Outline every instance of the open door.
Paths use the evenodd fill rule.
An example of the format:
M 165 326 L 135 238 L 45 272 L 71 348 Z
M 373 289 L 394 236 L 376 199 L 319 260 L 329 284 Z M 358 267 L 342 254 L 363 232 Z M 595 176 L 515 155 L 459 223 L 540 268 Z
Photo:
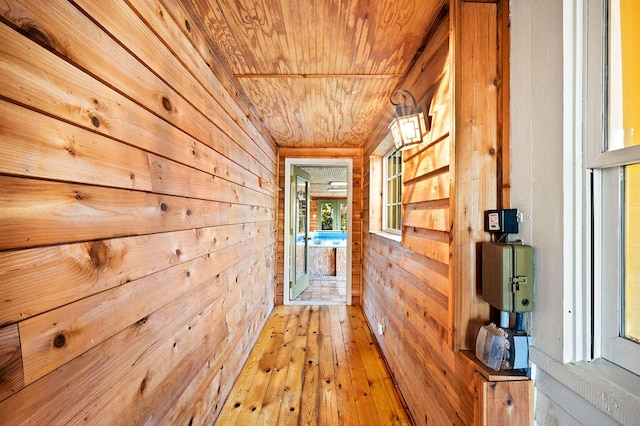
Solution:
M 309 286 L 309 257 L 308 253 L 309 229 L 309 213 L 308 208 L 310 175 L 303 170 L 295 166 L 292 166 L 291 198 L 291 222 L 290 238 L 291 246 L 290 256 L 291 262 L 290 277 L 290 300 L 294 300 L 301 292 Z

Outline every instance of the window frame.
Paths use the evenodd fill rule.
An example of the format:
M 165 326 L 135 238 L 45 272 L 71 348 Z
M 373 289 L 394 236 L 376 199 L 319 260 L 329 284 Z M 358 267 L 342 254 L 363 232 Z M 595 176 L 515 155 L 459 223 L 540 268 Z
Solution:
M 585 145 L 587 173 L 591 176 L 588 189 L 590 194 L 588 206 L 593 225 L 590 237 L 589 257 L 591 262 L 592 288 L 594 305 L 593 312 L 593 358 L 602 358 L 640 375 L 640 345 L 621 336 L 623 305 L 622 297 L 624 254 L 623 240 L 624 202 L 624 165 L 640 163 L 640 145 L 606 151 L 610 123 L 609 88 L 609 32 L 610 0 L 588 0 L 587 14 L 586 81 L 585 94 L 587 99 L 585 115 Z
M 342 205 L 347 206 L 347 198 L 342 198 L 330 199 L 326 198 L 324 199 L 318 199 L 317 213 L 318 221 L 318 231 L 324 230 L 322 228 L 322 204 L 328 203 L 333 205 L 332 217 L 333 219 L 333 230 L 341 231 L 341 217 L 340 213 L 341 211 L 340 206 Z M 347 224 L 348 222 L 348 210 L 347 212 Z M 338 226 L 336 229 L 336 223 Z
M 402 199 L 403 189 L 403 176 L 404 170 L 402 166 L 402 151 L 398 150 L 394 147 L 382 157 L 382 217 L 381 230 L 384 232 L 396 235 L 402 235 L 403 217 Z M 400 192 L 400 197 L 399 201 L 392 203 L 388 203 L 388 182 L 394 179 L 399 182 Z M 392 204 L 395 209 L 399 207 L 399 229 L 389 227 L 388 219 L 388 209 Z M 390 157 L 397 153 L 400 157 L 400 172 L 391 177 L 389 176 L 388 161 Z

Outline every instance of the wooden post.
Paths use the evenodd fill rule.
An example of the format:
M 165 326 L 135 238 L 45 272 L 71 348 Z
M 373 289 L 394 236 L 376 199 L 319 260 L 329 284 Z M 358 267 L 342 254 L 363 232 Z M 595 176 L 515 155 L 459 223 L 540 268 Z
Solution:
M 452 158 L 453 180 L 451 191 L 451 200 L 453 216 L 452 245 L 453 260 L 450 264 L 455 307 L 454 312 L 454 349 L 473 348 L 478 328 L 489 319 L 489 305 L 480 297 L 478 277 L 479 243 L 489 238 L 483 229 L 483 214 L 485 210 L 497 208 L 497 6 L 491 3 L 470 3 L 457 0 L 451 3 L 452 44 L 453 60 L 454 113 Z

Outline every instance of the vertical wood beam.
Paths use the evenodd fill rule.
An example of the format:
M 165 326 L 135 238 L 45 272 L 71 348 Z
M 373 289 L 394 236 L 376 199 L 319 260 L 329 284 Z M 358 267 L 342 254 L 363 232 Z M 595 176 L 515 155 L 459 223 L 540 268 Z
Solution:
M 510 208 L 510 53 L 511 49 L 510 38 L 510 25 L 509 0 L 502 0 L 497 2 L 498 26 L 498 79 L 499 83 L 498 88 L 498 153 L 499 157 L 498 164 L 498 207 L 505 209 Z
M 478 276 L 480 251 L 479 242 L 489 239 L 483 228 L 483 214 L 485 210 L 497 208 L 497 5 L 490 3 L 472 3 L 456 0 L 451 3 L 452 44 L 454 77 L 454 140 L 452 156 L 452 165 L 454 177 L 451 190 L 453 219 L 452 240 L 453 260 L 450 264 L 455 307 L 453 311 L 454 319 L 454 350 L 473 348 L 477 329 L 489 319 L 489 306 L 480 296 Z

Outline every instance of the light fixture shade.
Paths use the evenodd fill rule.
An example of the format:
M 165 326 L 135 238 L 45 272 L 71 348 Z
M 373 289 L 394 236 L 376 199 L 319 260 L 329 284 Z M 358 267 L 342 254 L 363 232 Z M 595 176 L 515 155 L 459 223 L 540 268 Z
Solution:
M 423 137 L 427 131 L 423 113 L 419 112 L 414 114 L 394 118 L 389 127 L 391 130 L 396 149 L 401 150 L 410 148 L 422 142 Z
M 412 147 L 422 142 L 424 136 L 428 131 L 421 106 L 417 105 L 414 97 L 409 91 L 402 89 L 397 89 L 391 94 L 390 101 L 396 108 L 396 114 L 389 126 L 393 137 L 395 146 L 397 150 L 404 150 Z M 413 105 L 406 102 L 411 99 Z

